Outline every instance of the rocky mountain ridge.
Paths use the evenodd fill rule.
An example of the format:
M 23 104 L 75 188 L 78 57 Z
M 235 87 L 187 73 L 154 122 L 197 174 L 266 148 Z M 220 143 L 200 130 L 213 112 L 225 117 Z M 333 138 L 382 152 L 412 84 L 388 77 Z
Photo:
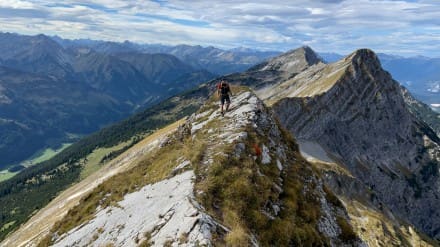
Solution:
M 440 75 L 438 71 L 440 64 L 440 59 L 436 58 L 419 56 L 405 57 L 380 53 L 377 53 L 378 56 L 384 69 L 390 72 L 395 80 L 408 89 L 417 99 L 422 101 L 426 104 L 431 105 L 431 108 L 439 112 L 438 108 L 430 104 L 438 104 L 440 97 L 440 93 L 438 89 L 440 84 Z M 330 63 L 338 61 L 344 57 L 343 55 L 332 53 L 319 53 L 325 61 Z
M 111 243 L 121 246 L 130 246 L 138 244 L 193 246 L 199 244 L 213 245 L 224 244 L 237 246 L 300 243 L 340 246 L 344 243 L 361 246 L 361 241 L 351 232 L 346 213 L 338 201 L 331 201 L 332 193 L 326 190 L 320 178 L 299 155 L 293 140 L 288 139 L 260 100 L 247 90 L 238 89 L 231 111 L 222 118 L 217 110 L 216 102 L 210 101 L 174 133 L 163 139 L 152 157 L 151 163 L 147 162 L 148 152 L 132 163 L 133 171 L 128 170 L 117 175 L 107 182 L 113 185 L 119 180 L 127 181 L 127 176 L 139 171 L 141 166 L 148 171 L 145 176 L 164 173 L 166 179 L 156 178 L 154 183 L 145 185 L 138 179 L 131 177 L 131 182 L 136 189 L 128 189 L 128 193 L 113 204 L 107 204 L 102 196 L 113 197 L 105 191 L 106 182 L 92 190 L 89 196 L 85 196 L 78 205 L 72 208 L 41 243 L 46 244 L 50 242 L 55 246 L 76 245 L 89 245 L 96 246 Z M 97 209 L 92 211 L 93 220 L 87 220 L 89 216 L 82 214 L 79 223 L 73 223 L 77 213 L 92 201 L 98 201 Z M 15 243 L 31 244 L 41 241 L 41 236 L 32 240 L 19 239 L 27 233 L 22 230 L 19 235 L 15 234 L 2 244 L 7 244 L 14 239 Z M 190 142 L 190 154 L 180 153 L 180 141 Z M 162 157 L 161 152 L 167 152 L 167 160 L 164 164 L 158 157 Z M 280 236 L 277 229 L 286 228 L 285 235 Z M 156 166 L 156 162 L 166 166 Z
M 285 91 L 286 98 L 277 99 L 273 107 L 282 124 L 301 142 L 310 142 L 318 144 L 332 161 L 348 171 L 353 176 L 374 192 L 375 196 L 398 217 L 406 220 L 434 238 L 439 238 L 438 215 L 436 204 L 439 197 L 439 182 L 440 140 L 434 131 L 410 112 L 405 102 L 398 84 L 382 68 L 376 55 L 371 50 L 359 50 L 339 62 L 325 66 L 321 70 L 328 70 L 326 81 L 330 86 L 323 90 L 319 88 L 311 93 L 304 94 L 304 90 L 296 90 L 298 85 L 303 85 L 307 80 L 314 82 L 313 68 L 301 75 L 280 85 Z M 319 83 L 320 88 L 324 83 Z

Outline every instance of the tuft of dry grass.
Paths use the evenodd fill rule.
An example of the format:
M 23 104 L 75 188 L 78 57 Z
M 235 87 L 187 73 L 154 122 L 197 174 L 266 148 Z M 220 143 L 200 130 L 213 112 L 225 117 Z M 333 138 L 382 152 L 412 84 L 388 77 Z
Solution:
M 164 242 L 163 246 L 166 247 L 172 247 L 173 241 L 172 240 L 168 240 Z
M 45 247 L 50 246 L 52 240 L 52 236 L 51 235 L 47 235 L 42 239 L 41 239 L 37 246 L 38 247 Z
M 188 240 L 189 234 L 187 233 L 182 233 L 179 238 L 179 244 L 183 244 L 187 243 L 189 239 Z
M 357 234 L 354 232 L 353 228 L 347 221 L 347 220 L 339 216 L 338 216 L 336 220 L 337 220 L 337 223 L 341 229 L 341 234 L 338 236 L 342 239 L 341 240 L 347 243 L 351 243 L 352 241 L 356 241 L 358 238 Z
M 225 238 L 226 244 L 227 246 L 246 247 L 250 245 L 249 242 L 250 237 L 247 232 L 247 231 L 243 226 L 238 224 L 232 228 L 230 232 L 226 234 Z
M 138 247 L 150 247 L 154 245 L 150 242 L 150 240 L 145 239 L 141 241 L 138 245 Z
M 326 200 L 332 204 L 333 205 L 337 207 L 344 208 L 343 204 L 342 203 L 338 198 L 327 186 L 323 186 L 323 190 L 324 190 L 326 196 Z
M 145 238 L 138 244 L 138 247 L 149 247 L 153 246 L 154 243 L 151 242 L 152 235 L 150 234 L 153 234 L 149 231 L 147 232 L 145 232 L 144 235 Z

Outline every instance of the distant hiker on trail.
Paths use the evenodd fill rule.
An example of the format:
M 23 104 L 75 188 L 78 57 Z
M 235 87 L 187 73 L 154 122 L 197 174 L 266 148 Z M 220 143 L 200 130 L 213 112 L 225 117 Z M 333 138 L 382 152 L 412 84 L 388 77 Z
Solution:
M 232 97 L 232 92 L 231 92 L 229 84 L 224 80 L 222 80 L 217 86 L 217 93 L 220 98 L 221 104 L 221 112 L 222 116 L 224 116 L 224 112 L 223 107 L 226 100 L 226 107 L 225 111 L 228 111 L 230 104 L 231 100 L 230 99 L 230 94 Z

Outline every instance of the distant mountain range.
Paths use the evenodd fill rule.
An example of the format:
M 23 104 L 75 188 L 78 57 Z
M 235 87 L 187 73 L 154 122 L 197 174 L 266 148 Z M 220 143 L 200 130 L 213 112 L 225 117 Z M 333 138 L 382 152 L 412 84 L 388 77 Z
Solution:
M 395 80 L 397 80 L 402 85 L 409 89 L 414 96 L 425 103 L 431 105 L 432 108 L 440 112 L 440 58 L 433 58 L 421 56 L 405 57 L 380 53 L 379 52 L 378 56 L 384 69 L 390 72 Z M 327 62 L 334 62 L 339 60 L 344 56 L 336 53 L 323 53 L 318 54 Z
M 0 168 L 22 161 L 41 149 L 59 145 L 63 142 L 71 142 L 70 137 L 91 133 L 110 123 L 121 119 L 142 108 L 150 106 L 177 93 L 191 88 L 220 74 L 230 73 L 242 71 L 273 55 L 277 52 L 262 52 L 246 49 L 238 49 L 227 51 L 212 47 L 188 46 L 139 45 L 127 41 L 122 43 L 87 40 L 70 40 L 43 35 L 29 36 L 0 32 Z
M 117 42 L 88 40 L 89 39 L 71 40 L 63 39 L 57 36 L 52 38 L 62 46 L 67 48 L 84 46 L 89 47 L 98 52 L 106 54 L 111 54 L 137 52 L 148 53 L 152 54 L 157 53 L 163 53 L 172 55 L 176 57 L 195 68 L 200 69 L 205 69 L 214 74 L 221 75 L 244 71 L 250 67 L 267 59 L 282 53 L 278 51 L 262 51 L 246 48 L 236 48 L 228 50 L 221 49 L 211 46 L 208 47 L 185 45 L 170 46 L 157 44 L 138 44 L 127 41 L 121 43 Z

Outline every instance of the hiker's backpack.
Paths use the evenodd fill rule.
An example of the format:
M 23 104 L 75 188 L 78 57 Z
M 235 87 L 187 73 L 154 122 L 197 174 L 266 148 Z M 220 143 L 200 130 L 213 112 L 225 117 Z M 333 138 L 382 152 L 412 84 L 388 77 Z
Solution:
M 221 95 L 227 95 L 230 90 L 229 85 L 226 83 L 220 83 L 219 86 L 219 88 Z

